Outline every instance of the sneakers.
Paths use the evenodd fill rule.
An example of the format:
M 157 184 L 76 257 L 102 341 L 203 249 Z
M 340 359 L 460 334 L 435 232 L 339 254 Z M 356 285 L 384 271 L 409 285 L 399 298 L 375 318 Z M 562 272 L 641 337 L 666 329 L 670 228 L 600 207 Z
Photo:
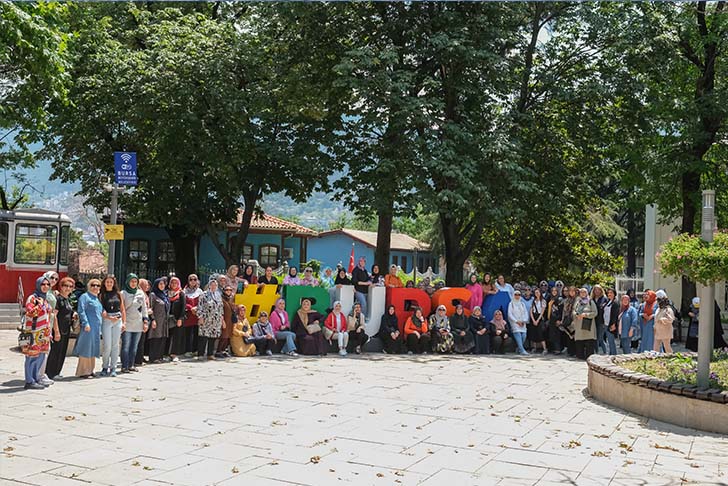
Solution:
M 273 354 L 271 350 L 267 350 L 266 353 L 267 356 L 272 356 Z
M 27 390 L 31 389 L 34 390 L 42 390 L 46 388 L 42 385 L 34 382 L 35 383 L 25 383 L 24 389 Z
M 287 353 L 289 356 L 296 357 L 298 356 L 298 353 L 295 351 L 291 351 Z
M 342 348 L 342 349 L 339 350 L 339 355 L 343 357 L 348 355 L 346 354 L 348 354 L 346 350 Z
M 109 375 L 107 369 L 102 369 L 100 373 L 98 374 L 102 377 L 105 377 Z
M 541 354 L 544 356 L 548 354 L 548 351 L 545 349 L 544 349 Z
M 47 376 L 44 376 L 40 378 L 38 382 L 39 384 L 45 387 L 47 387 L 54 384 L 54 381 L 49 379 Z
M 137 372 L 139 371 L 138 368 L 134 367 L 131 367 L 127 370 L 130 372 Z
M 178 357 L 176 356 L 172 358 L 171 361 L 172 362 L 178 362 L 180 361 Z
M 357 354 L 361 354 L 361 346 L 357 346 L 355 350 L 356 355 Z

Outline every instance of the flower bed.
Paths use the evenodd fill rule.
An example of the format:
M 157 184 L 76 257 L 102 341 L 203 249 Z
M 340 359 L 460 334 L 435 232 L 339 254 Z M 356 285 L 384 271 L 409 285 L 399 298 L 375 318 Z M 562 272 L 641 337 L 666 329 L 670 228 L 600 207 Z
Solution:
M 629 361 L 622 364 L 625 369 L 644 374 L 669 382 L 696 385 L 697 375 L 697 357 L 691 354 L 689 355 L 678 353 L 670 356 L 651 356 Z M 716 351 L 711 359 L 709 388 L 723 391 L 728 390 L 728 352 Z

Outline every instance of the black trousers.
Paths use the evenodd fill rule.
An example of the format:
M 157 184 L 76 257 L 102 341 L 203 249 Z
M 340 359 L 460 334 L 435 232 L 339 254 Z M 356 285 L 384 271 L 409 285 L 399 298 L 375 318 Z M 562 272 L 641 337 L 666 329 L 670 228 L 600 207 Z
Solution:
M 168 338 L 164 337 L 159 338 L 155 338 L 147 340 L 149 344 L 149 361 L 152 362 L 162 359 L 164 355 L 166 350 L 167 342 Z
M 167 344 L 167 354 L 176 356 L 184 354 L 186 351 L 186 344 L 185 327 L 180 327 L 174 326 L 169 329 L 169 336 Z
M 431 341 L 430 336 L 425 334 L 420 334 L 419 340 L 415 334 L 408 335 L 406 340 L 407 344 L 408 351 L 411 351 L 412 353 L 419 354 L 431 351 Z
M 65 361 L 70 335 L 70 330 L 65 334 L 61 333 L 60 341 L 56 342 L 53 338 L 51 342 L 51 347 L 46 366 L 46 374 L 51 379 L 58 375 L 60 375 Z
M 578 359 L 586 360 L 590 356 L 595 353 L 596 345 L 596 340 L 592 339 L 584 340 L 574 341 L 575 353 Z
M 215 344 L 216 338 L 202 336 L 198 336 L 198 347 L 197 351 L 199 356 L 213 356 L 215 351 Z
M 138 343 L 137 353 L 135 357 L 134 364 L 137 365 L 143 365 L 143 358 L 145 354 L 148 355 L 148 343 L 146 338 L 147 334 L 145 331 L 141 335 L 139 345 Z
M 491 340 L 490 348 L 492 353 L 503 354 L 506 343 L 512 340 L 512 339 L 508 333 L 504 331 L 499 335 L 493 334 Z
M 198 348 L 198 339 L 199 335 L 198 326 L 191 326 L 183 327 L 185 339 L 185 352 L 197 352 Z
M 257 350 L 261 355 L 265 354 L 269 350 L 272 352 L 276 343 L 276 339 L 267 339 L 263 337 L 254 338 L 250 340 L 255 344 Z
M 490 333 L 486 333 L 481 335 L 474 333 L 474 340 L 475 344 L 474 351 L 475 354 L 490 354 L 491 350 L 491 337 Z
M 351 352 L 351 351 L 355 350 L 357 346 L 363 347 L 369 340 L 369 336 L 364 332 L 348 331 L 349 337 L 347 348 L 347 351 Z
M 384 332 L 381 337 L 383 344 L 384 350 L 389 354 L 398 354 L 402 353 L 403 342 L 401 334 L 397 339 L 392 339 L 390 332 Z

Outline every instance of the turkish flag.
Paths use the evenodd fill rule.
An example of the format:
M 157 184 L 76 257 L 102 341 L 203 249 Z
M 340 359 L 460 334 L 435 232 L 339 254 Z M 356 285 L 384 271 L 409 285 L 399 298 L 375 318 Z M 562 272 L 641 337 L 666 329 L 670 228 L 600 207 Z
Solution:
M 352 244 L 352 248 L 349 260 L 348 271 L 349 275 L 350 274 L 352 273 L 354 268 L 355 268 L 355 260 L 354 247 Z

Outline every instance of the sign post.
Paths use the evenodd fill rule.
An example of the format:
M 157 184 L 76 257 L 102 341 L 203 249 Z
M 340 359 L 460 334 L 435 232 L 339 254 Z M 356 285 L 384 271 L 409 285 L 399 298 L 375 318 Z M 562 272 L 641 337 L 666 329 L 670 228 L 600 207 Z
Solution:
M 715 288 L 715 284 L 711 282 L 706 285 L 699 285 L 700 307 L 698 337 L 698 357 L 697 384 L 699 389 L 709 389 L 710 363 L 713 347 L 713 335 Z M 702 195 L 703 202 L 702 213 L 701 236 L 704 241 L 709 242 L 713 241 L 715 198 L 715 190 L 703 190 Z
M 123 226 L 117 225 L 118 201 L 118 193 L 121 188 L 118 186 L 135 186 L 138 184 L 137 165 L 137 156 L 136 152 L 114 152 L 114 169 L 115 175 L 114 182 L 110 189 L 111 193 L 110 221 L 110 225 L 105 228 L 106 239 L 109 243 L 108 274 L 114 274 L 116 251 L 116 241 L 123 240 Z

